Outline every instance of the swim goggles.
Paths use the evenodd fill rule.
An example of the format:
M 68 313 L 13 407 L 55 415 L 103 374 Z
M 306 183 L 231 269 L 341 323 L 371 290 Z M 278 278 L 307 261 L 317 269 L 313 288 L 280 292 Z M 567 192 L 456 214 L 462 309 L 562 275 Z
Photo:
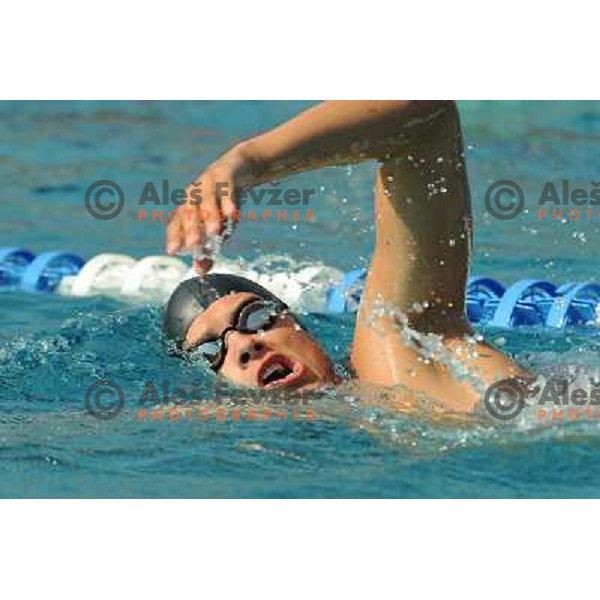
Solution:
M 231 330 L 246 334 L 258 333 L 270 329 L 279 317 L 287 312 L 287 307 L 282 303 L 254 298 L 241 305 L 232 318 L 232 325 L 225 328 L 217 338 L 204 340 L 185 349 L 194 357 L 198 355 L 208 362 L 211 369 L 216 372 L 222 367 L 227 351 L 226 336 Z

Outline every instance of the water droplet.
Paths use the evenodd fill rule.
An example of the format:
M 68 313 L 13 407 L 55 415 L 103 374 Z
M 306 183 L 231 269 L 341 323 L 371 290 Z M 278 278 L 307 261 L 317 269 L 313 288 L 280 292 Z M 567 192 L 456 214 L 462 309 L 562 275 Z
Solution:
M 411 306 L 411 311 L 417 313 L 422 313 L 423 311 L 423 306 L 418 302 L 414 302 Z

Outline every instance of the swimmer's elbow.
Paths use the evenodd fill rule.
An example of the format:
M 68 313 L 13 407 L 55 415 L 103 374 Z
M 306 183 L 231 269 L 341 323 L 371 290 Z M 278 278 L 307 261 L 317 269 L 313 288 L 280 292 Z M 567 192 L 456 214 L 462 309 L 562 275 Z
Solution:
M 381 104 L 378 108 L 387 114 L 382 123 L 381 138 L 382 143 L 377 149 L 379 153 L 378 159 L 387 159 L 397 156 L 398 152 L 403 153 L 405 146 L 413 140 L 419 140 L 425 130 L 430 132 L 436 129 L 437 125 L 457 118 L 457 109 L 455 101 L 447 100 L 412 100 L 408 101 L 388 101 Z

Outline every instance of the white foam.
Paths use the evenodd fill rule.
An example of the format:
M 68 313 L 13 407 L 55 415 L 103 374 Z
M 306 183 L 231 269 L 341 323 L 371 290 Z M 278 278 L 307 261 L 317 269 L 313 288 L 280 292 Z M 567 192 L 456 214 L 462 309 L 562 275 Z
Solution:
M 88 261 L 78 275 L 65 277 L 58 289 L 59 293 L 72 296 L 106 295 L 130 301 L 165 302 L 180 281 L 196 276 L 195 272 L 180 259 L 166 256 L 151 256 L 138 260 L 130 256 L 119 254 L 101 254 Z M 301 312 L 326 312 L 326 293 L 328 288 L 341 280 L 343 273 L 339 270 L 321 263 L 303 263 L 282 255 L 266 255 L 254 261 L 234 260 L 219 256 L 213 268 L 213 273 L 227 273 L 246 277 L 262 285 L 283 299 L 293 310 Z

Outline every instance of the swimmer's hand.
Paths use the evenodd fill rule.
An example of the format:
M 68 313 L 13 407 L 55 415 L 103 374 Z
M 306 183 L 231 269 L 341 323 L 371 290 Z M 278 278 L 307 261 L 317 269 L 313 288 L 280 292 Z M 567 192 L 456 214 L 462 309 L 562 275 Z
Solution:
M 199 257 L 194 263 L 196 270 L 203 274 L 212 267 L 211 257 L 235 221 L 240 190 L 297 173 L 327 166 L 339 165 L 373 159 L 383 162 L 406 152 L 407 139 L 428 131 L 430 136 L 449 110 L 454 110 L 452 103 L 445 101 L 327 101 L 311 108 L 278 127 L 237 145 L 216 161 L 198 177 L 188 189 L 187 203 L 177 209 L 177 216 L 169 223 L 167 237 L 168 254 L 191 253 Z M 196 199 L 201 194 L 201 203 Z
M 238 204 L 239 193 L 242 188 L 253 185 L 253 174 L 256 170 L 256 164 L 245 151 L 243 144 L 238 144 L 218 159 L 192 181 L 186 190 L 187 202 L 177 208 L 174 216 L 168 224 L 166 247 L 168 254 L 192 254 L 194 258 L 194 267 L 198 273 L 207 273 L 213 266 L 212 257 L 223 241 L 232 231 Z

